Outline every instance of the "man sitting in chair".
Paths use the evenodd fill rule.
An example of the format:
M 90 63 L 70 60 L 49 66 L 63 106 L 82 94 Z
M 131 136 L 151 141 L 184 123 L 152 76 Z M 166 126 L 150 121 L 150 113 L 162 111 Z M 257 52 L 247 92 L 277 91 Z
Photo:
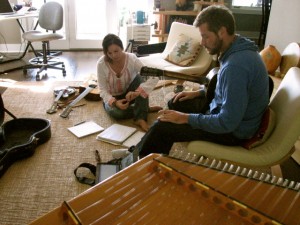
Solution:
M 238 145 L 243 141 L 252 137 L 259 128 L 263 115 L 269 103 L 269 90 L 268 75 L 264 64 L 258 52 L 258 48 L 252 41 L 240 36 L 235 33 L 235 21 L 232 13 L 225 6 L 210 6 L 200 12 L 194 22 L 194 26 L 198 27 L 202 38 L 201 43 L 211 55 L 219 54 L 220 67 L 217 77 L 217 82 L 214 97 L 206 109 L 200 107 L 205 97 L 204 91 L 184 91 L 176 94 L 174 98 L 169 102 L 169 109 L 160 111 L 158 119 L 152 126 L 136 147 L 136 149 L 141 157 L 145 156 L 151 153 L 161 153 L 168 154 L 174 142 L 188 142 L 196 140 L 203 140 L 231 146 Z

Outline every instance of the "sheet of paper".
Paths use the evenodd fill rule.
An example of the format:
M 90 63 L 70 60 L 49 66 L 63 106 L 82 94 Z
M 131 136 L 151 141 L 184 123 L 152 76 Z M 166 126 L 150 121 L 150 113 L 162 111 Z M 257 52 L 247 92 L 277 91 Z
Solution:
M 100 132 L 104 130 L 105 129 L 96 123 L 92 121 L 88 121 L 83 123 L 82 123 L 78 125 L 72 126 L 74 127 L 69 127 L 68 130 L 73 133 L 73 134 L 79 138 L 80 138 L 96 133 Z

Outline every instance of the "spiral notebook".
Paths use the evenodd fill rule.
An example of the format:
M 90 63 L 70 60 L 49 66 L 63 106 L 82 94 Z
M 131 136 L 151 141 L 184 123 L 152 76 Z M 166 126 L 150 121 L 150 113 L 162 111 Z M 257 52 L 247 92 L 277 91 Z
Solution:
M 102 141 L 110 143 L 115 145 L 119 145 L 125 147 L 129 147 L 138 143 L 144 135 L 146 133 L 137 130 L 136 128 L 128 126 L 118 124 L 114 124 L 107 128 L 99 134 L 97 135 L 96 139 Z

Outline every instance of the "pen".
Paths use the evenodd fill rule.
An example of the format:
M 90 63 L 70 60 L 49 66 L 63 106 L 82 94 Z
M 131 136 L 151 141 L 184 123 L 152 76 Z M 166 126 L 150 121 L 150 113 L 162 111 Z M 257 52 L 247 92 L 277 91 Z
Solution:
M 85 123 L 87 121 L 84 121 L 80 122 L 74 125 L 75 126 Z

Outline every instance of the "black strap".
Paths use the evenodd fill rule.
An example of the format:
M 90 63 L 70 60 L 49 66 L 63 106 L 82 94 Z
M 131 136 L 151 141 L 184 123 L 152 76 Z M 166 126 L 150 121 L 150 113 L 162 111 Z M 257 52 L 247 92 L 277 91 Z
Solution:
M 91 186 L 95 185 L 95 179 L 85 177 L 81 176 L 80 177 L 77 173 L 77 170 L 80 168 L 86 168 L 90 170 L 92 174 L 96 177 L 96 166 L 89 163 L 83 163 L 81 164 L 74 170 L 74 174 L 77 179 L 80 183 L 86 184 Z

